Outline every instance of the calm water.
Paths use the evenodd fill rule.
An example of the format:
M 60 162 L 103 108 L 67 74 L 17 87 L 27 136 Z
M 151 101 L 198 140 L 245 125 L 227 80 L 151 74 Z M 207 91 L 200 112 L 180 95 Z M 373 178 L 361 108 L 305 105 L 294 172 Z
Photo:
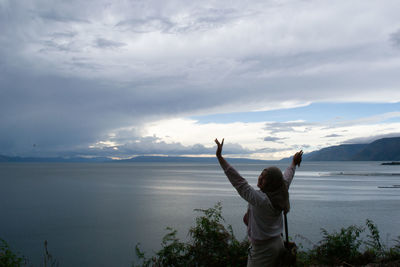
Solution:
M 93 163 L 89 164 L 79 163 L 0 163 L 0 237 L 6 240 L 16 250 L 27 257 L 33 266 L 42 266 L 43 240 L 48 240 L 50 253 L 60 262 L 60 266 L 128 266 L 135 260 L 134 247 L 139 241 L 148 254 L 159 248 L 166 226 L 177 228 L 179 238 L 184 239 L 197 214 L 193 209 L 211 207 L 220 200 L 223 205 L 223 214 L 227 223 L 232 224 L 236 236 L 244 239 L 246 230 L 242 222 L 242 216 L 246 209 L 246 204 L 236 193 L 217 164 Z M 320 227 L 332 230 L 353 224 L 364 225 L 366 218 L 372 219 L 378 226 L 384 243 L 388 244 L 400 234 L 400 189 L 377 188 L 380 186 L 390 186 L 400 184 L 400 166 L 381 166 L 379 162 L 322 162 L 316 163 L 304 163 L 297 171 L 290 190 L 292 209 L 289 215 L 289 231 L 291 235 L 299 234 L 314 242 L 320 240 Z M 266 166 L 258 164 L 236 164 L 236 168 L 254 186 L 260 171 Z M 296 242 L 309 246 L 303 239 L 297 237 Z M 278 164 L 282 170 L 287 166 Z

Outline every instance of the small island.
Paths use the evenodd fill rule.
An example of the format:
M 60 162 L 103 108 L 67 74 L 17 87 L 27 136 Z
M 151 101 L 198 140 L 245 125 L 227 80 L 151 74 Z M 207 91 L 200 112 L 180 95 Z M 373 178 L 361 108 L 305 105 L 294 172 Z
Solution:
M 396 188 L 400 189 L 400 185 L 394 185 L 390 186 L 378 186 L 378 188 Z
M 381 165 L 400 165 L 400 162 L 383 162 L 385 163 L 381 163 Z

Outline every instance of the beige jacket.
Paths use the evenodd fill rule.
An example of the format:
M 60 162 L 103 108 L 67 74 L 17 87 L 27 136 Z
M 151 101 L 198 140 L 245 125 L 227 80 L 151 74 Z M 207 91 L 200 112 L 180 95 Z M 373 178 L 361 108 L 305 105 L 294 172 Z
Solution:
M 248 236 L 251 242 L 255 243 L 270 239 L 279 235 L 283 232 L 283 225 L 282 212 L 278 211 L 273 207 L 271 202 L 266 194 L 259 190 L 254 189 L 233 167 L 228 164 L 227 168 L 224 171 L 229 180 L 242 198 L 246 200 L 249 204 L 248 213 L 249 211 L 248 222 Z M 284 171 L 283 177 L 289 187 L 293 179 L 296 167 L 292 164 Z

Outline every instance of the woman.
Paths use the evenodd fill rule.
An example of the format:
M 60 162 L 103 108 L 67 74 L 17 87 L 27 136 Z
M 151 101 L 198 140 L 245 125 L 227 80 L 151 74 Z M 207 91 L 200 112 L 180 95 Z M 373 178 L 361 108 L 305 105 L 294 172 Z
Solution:
M 241 197 L 249 203 L 245 221 L 247 222 L 248 237 L 251 244 L 249 250 L 247 266 L 277 266 L 280 254 L 284 248 L 282 237 L 283 228 L 282 217 L 282 212 L 287 213 L 290 208 L 288 188 L 294 176 L 296 165 L 300 167 L 303 151 L 297 152 L 293 157 L 292 163 L 286 170 L 284 174 L 276 167 L 271 167 L 264 169 L 258 178 L 257 186 L 261 190 L 257 190 L 250 186 L 246 180 L 222 157 L 223 138 L 221 144 L 216 138 L 215 140 L 217 147 L 216 155 L 221 166 L 231 183 L 235 188 Z

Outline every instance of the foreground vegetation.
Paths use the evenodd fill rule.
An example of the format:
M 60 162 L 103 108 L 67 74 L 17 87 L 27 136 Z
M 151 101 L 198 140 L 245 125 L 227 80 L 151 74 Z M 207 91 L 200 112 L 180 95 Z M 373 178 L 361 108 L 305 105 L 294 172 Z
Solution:
M 194 210 L 201 213 L 196 219 L 195 225 L 188 230 L 189 241 L 181 242 L 176 236 L 177 231 L 171 228 L 167 228 L 167 233 L 162 240 L 162 248 L 152 256 L 146 256 L 138 244 L 135 251 L 138 260 L 131 266 L 135 267 L 142 266 L 221 266 L 246 266 L 247 258 L 247 251 L 249 244 L 247 240 L 239 241 L 234 235 L 231 225 L 225 226 L 222 214 L 222 207 L 220 203 L 211 208 Z M 322 240 L 315 244 L 312 249 L 299 251 L 297 257 L 297 266 L 400 266 L 400 235 L 395 241 L 395 245 L 387 248 L 381 241 L 377 226 L 370 220 L 366 220 L 365 227 L 353 225 L 332 233 L 322 229 Z M 0 239 L 0 267 L 17 266 L 27 266 L 27 259 L 11 251 L 7 243 Z M 47 242 L 44 243 L 44 266 L 58 266 L 59 264 L 49 253 L 47 249 Z
M 247 251 L 249 244 L 247 240 L 240 241 L 235 238 L 231 226 L 223 226 L 222 207 L 219 202 L 212 208 L 204 210 L 198 209 L 202 214 L 196 218 L 196 223 L 189 231 L 189 241 L 183 242 L 176 237 L 176 230 L 167 227 L 168 232 L 162 240 L 162 248 L 152 256 L 148 258 L 140 249 L 138 244 L 136 247 L 136 254 L 140 262 L 139 264 L 133 264 L 133 267 L 146 266 L 246 266 L 247 258 Z M 377 226 L 370 220 L 366 220 L 366 227 L 352 225 L 337 232 L 329 233 L 322 228 L 322 240 L 311 249 L 297 252 L 297 266 L 400 266 L 400 235 L 396 241 L 396 245 L 389 248 L 382 244 Z M 366 238 L 362 238 L 362 232 L 366 232 Z
M 12 251 L 6 241 L 2 239 L 0 239 L 0 267 L 16 267 L 31 266 L 33 265 L 28 265 L 28 261 L 25 257 L 18 254 Z M 58 261 L 55 259 L 53 257 L 49 252 L 47 246 L 47 240 L 44 241 L 43 262 L 43 267 L 58 267 L 59 265 Z

